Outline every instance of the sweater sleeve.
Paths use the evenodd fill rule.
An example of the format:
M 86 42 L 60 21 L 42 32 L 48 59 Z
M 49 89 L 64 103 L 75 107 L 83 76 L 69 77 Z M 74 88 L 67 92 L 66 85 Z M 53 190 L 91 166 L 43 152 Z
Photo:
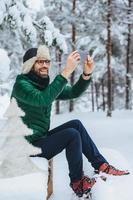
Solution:
M 64 100 L 76 98 L 80 96 L 81 96 L 81 95 L 88 87 L 91 81 L 91 77 L 90 76 L 89 80 L 85 80 L 81 77 L 83 76 L 81 75 L 78 81 L 72 86 L 65 86 L 62 92 L 58 95 L 57 99 L 62 100 Z
M 51 84 L 48 85 L 48 87 L 41 91 L 35 88 L 32 84 L 25 80 L 21 80 L 15 83 L 13 90 L 12 95 L 13 96 L 20 101 L 24 103 L 29 104 L 29 105 L 38 107 L 42 106 L 46 106 L 52 103 L 61 92 L 65 86 L 67 82 L 67 78 L 66 80 L 62 75 L 57 75 Z

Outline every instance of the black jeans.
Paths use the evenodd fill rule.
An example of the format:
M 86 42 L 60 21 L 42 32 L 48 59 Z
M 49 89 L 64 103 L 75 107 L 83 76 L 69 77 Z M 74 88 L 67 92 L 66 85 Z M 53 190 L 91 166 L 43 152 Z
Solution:
M 53 129 L 48 132 L 48 136 L 47 137 L 43 137 L 33 143 L 33 145 L 41 148 L 43 153 L 39 155 L 39 156 L 47 158 L 48 160 L 50 159 L 61 152 L 61 151 L 65 149 L 66 151 L 66 157 L 68 162 L 69 170 L 69 174 L 71 181 L 72 182 L 78 180 L 82 177 L 83 171 L 83 162 L 82 153 L 83 153 L 91 164 L 95 169 L 98 169 L 101 164 L 107 162 L 103 156 L 100 153 L 83 125 L 79 120 L 72 120 L 68 122 Z

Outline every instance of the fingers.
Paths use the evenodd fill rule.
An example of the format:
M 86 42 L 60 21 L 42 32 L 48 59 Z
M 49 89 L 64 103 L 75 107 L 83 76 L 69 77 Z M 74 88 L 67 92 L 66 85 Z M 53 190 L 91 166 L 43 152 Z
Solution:
M 73 58 L 77 61 L 80 61 L 80 55 L 78 51 L 76 51 L 78 50 L 74 51 L 68 56 L 72 58 Z M 89 54 L 85 60 L 85 63 L 89 64 L 93 64 L 93 60 L 90 56 Z
M 76 50 L 74 51 L 69 55 L 74 55 L 78 53 L 78 51 Z
M 80 55 L 77 50 L 73 52 L 70 54 L 71 57 L 78 61 L 79 59 L 80 61 Z
M 88 54 L 86 61 L 85 59 L 85 63 L 89 64 L 89 65 L 93 64 L 93 60 Z
M 93 62 L 93 60 L 88 54 L 87 58 L 87 62 L 91 62 L 89 63 Z
M 78 58 L 80 61 L 80 55 L 78 51 L 76 51 L 78 50 L 74 51 L 69 55 L 72 56 L 74 58 Z M 90 63 L 94 62 L 93 61 L 93 60 L 90 56 L 89 54 L 85 60 L 86 61 Z

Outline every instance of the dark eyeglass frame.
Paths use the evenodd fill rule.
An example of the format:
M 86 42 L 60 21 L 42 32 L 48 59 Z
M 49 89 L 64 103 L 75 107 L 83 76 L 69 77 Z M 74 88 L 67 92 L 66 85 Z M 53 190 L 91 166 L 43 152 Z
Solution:
M 51 61 L 47 59 L 45 60 L 36 60 L 36 64 L 37 63 L 41 65 L 45 64 L 44 63 L 48 65 L 49 65 Z

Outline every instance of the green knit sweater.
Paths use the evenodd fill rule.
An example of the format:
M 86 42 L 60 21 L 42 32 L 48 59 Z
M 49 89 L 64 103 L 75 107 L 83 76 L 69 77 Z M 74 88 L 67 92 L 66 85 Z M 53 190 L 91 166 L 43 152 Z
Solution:
M 91 78 L 88 80 L 83 80 L 82 75 L 73 87 L 66 85 L 67 83 L 67 79 L 66 79 L 61 75 L 57 75 L 53 81 L 49 84 L 46 86 L 47 85 L 42 85 L 42 83 L 39 78 L 34 77 L 34 75 L 31 79 L 28 75 L 21 74 L 17 76 L 13 89 L 12 93 L 11 98 L 14 97 L 17 101 L 19 107 L 25 112 L 25 116 L 22 117 L 23 122 L 30 128 L 33 130 L 33 134 L 25 137 L 30 143 L 32 143 L 37 140 L 41 137 L 46 137 L 48 133 L 48 131 L 50 127 L 50 121 L 51 107 L 54 100 L 57 99 L 63 100 L 72 99 L 80 96 L 85 90 L 88 86 L 90 82 Z

